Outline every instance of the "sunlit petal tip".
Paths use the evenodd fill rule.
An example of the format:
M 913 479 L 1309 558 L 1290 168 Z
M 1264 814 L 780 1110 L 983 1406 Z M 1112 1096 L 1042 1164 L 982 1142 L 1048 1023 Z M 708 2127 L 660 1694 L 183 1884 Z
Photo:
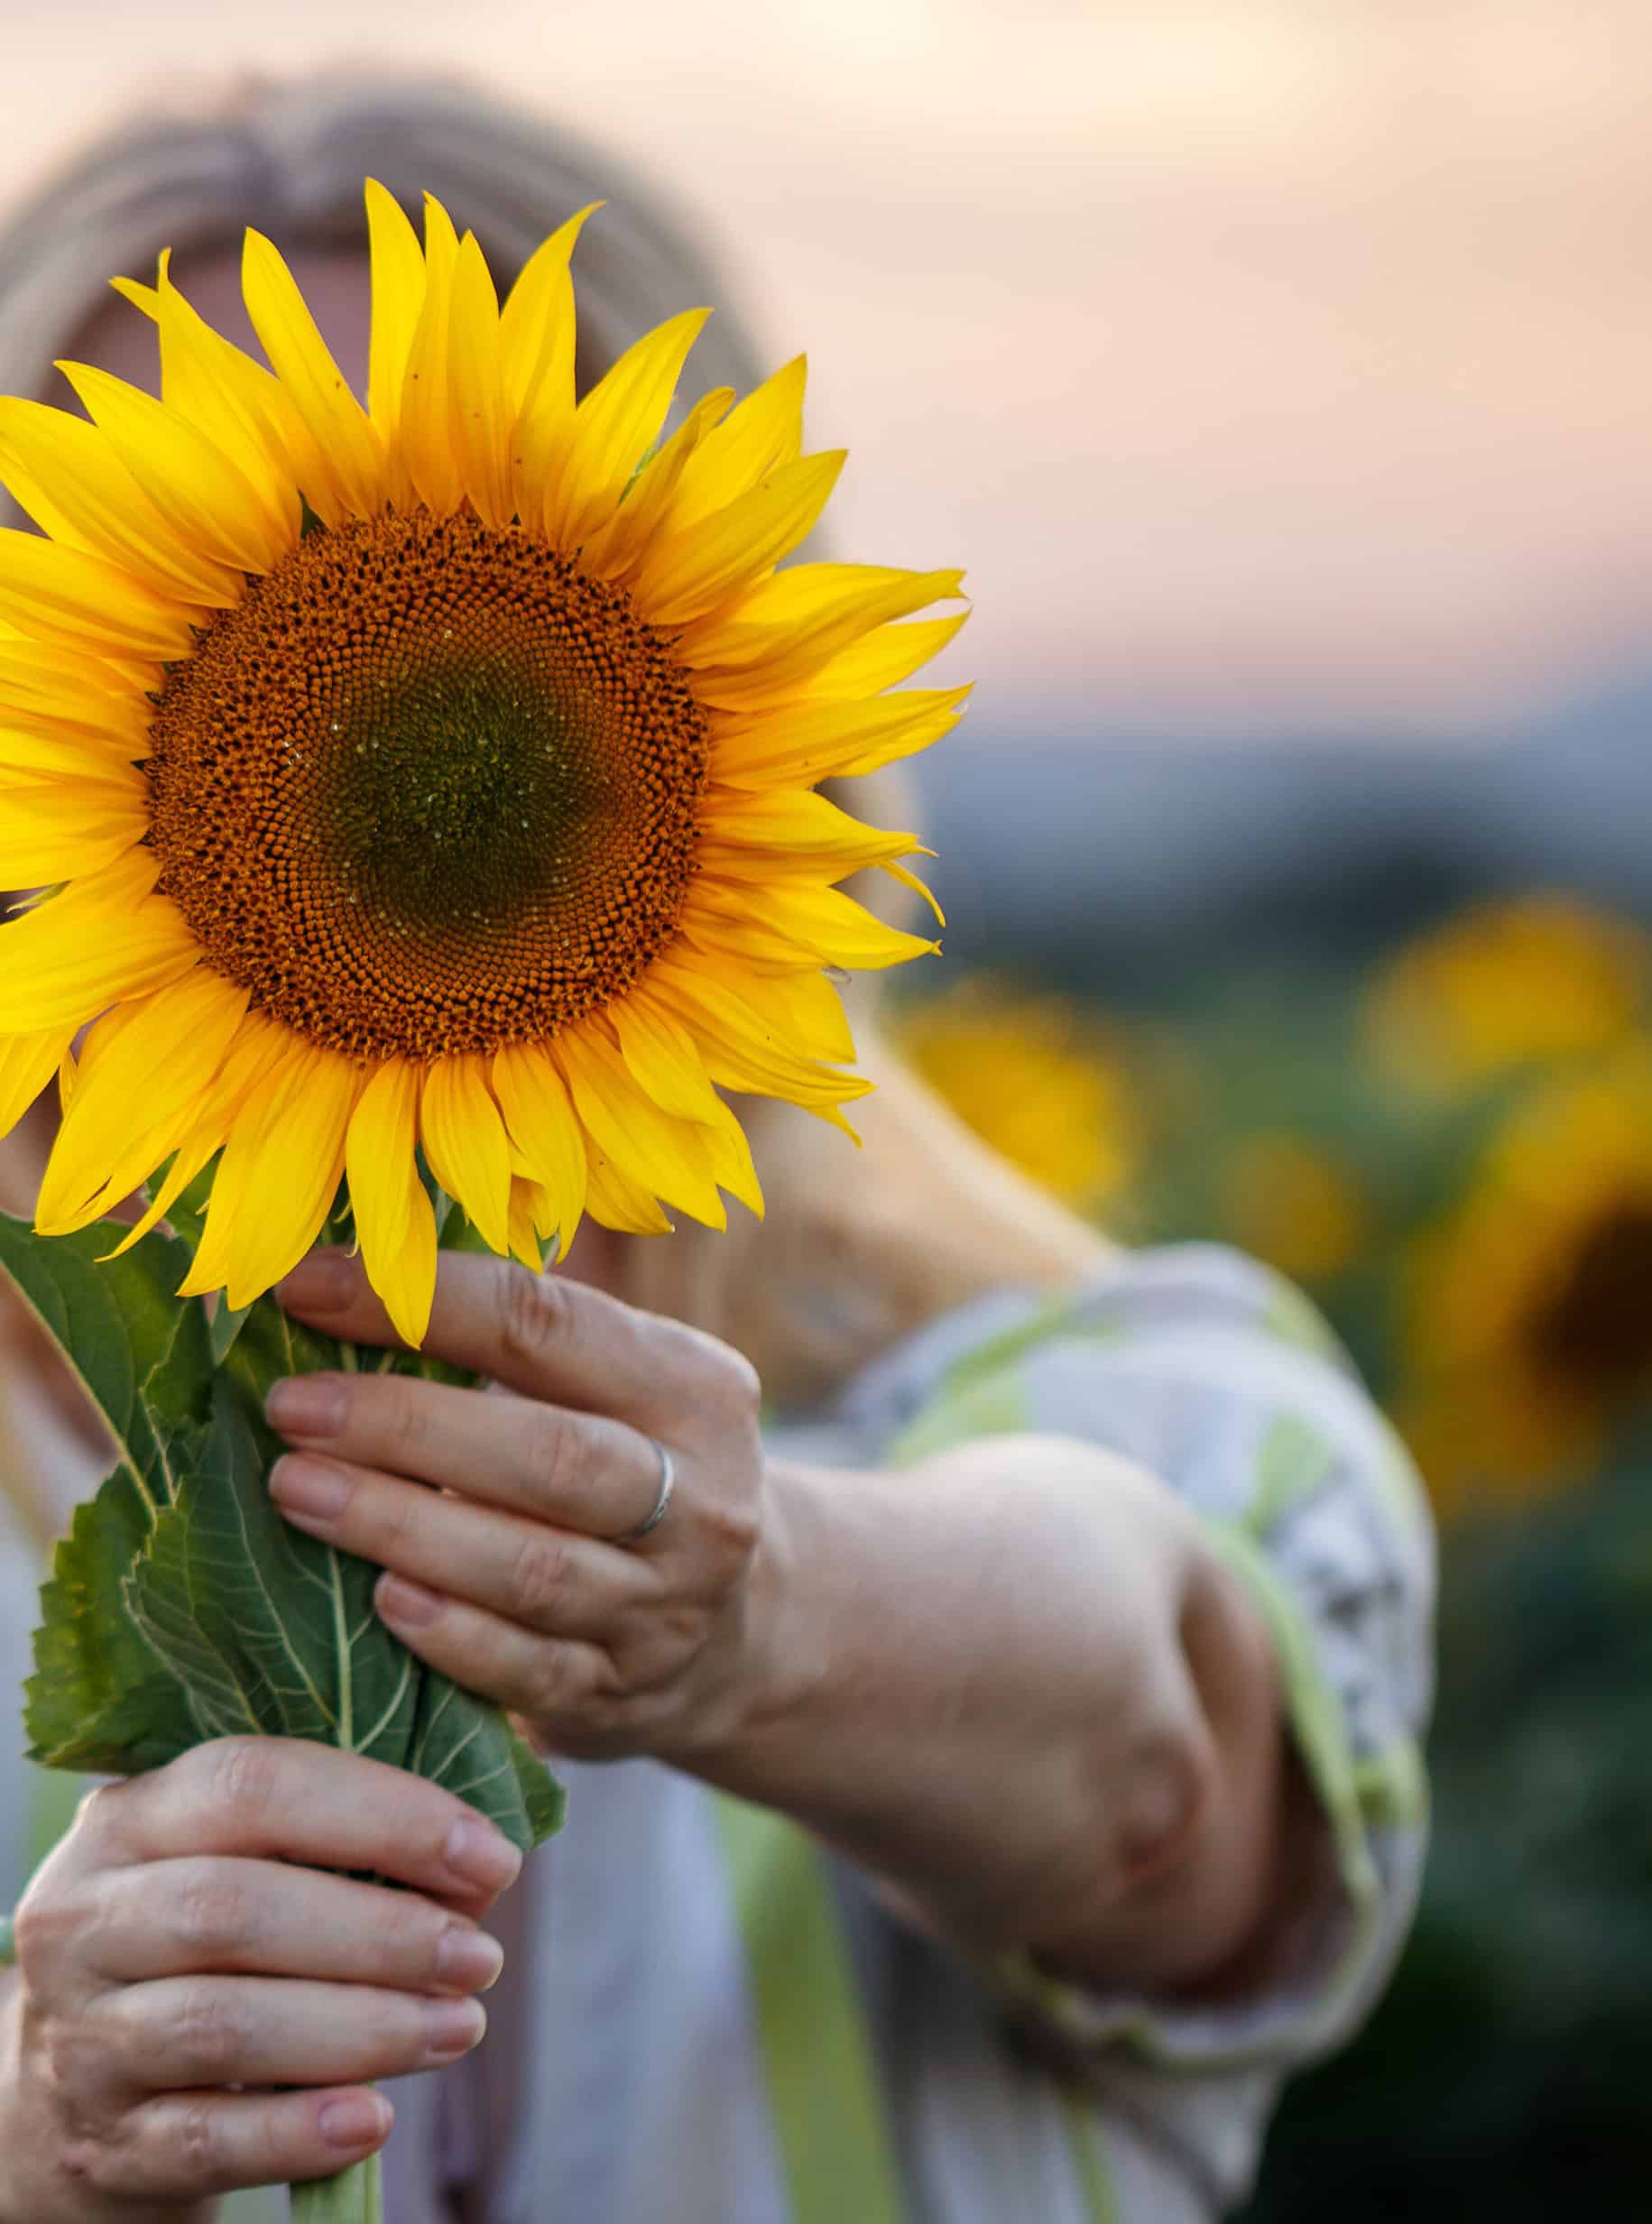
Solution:
M 470 1055 L 455 1055 L 435 1060 L 423 1073 L 419 1115 L 420 1138 L 435 1179 L 457 1202 L 488 1244 L 498 1255 L 508 1255 L 511 1172 L 509 1143 L 503 1119 L 488 1085 L 485 1061 Z
M 880 869 L 922 899 L 929 907 L 938 926 L 945 927 L 946 924 L 946 915 L 937 897 L 921 877 L 896 861 L 885 860 L 881 863 Z M 939 944 L 931 944 L 932 951 L 939 948 Z
M 158 320 L 160 310 L 160 295 L 158 287 L 123 277 L 115 277 L 107 281 L 114 291 L 153 320 Z

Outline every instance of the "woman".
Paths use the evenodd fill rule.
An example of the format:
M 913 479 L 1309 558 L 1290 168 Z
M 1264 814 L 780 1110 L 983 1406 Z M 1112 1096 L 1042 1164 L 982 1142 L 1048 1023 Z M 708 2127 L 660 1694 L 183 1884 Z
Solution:
M 1428 1537 L 1402 1458 L 1298 1299 L 1236 1257 L 1199 1250 L 1128 1259 L 1025 1186 L 885 1057 L 863 1014 L 863 1154 L 817 1122 L 767 1107 L 753 1130 L 771 1217 L 720 1236 L 581 1237 L 567 1272 L 538 1281 L 490 1260 L 444 1260 L 428 1346 L 511 1394 L 360 1376 L 279 1388 L 271 1417 L 292 1448 L 270 1481 L 287 1518 L 385 1566 L 378 1610 L 411 1647 L 523 1716 L 569 1784 L 569 1828 L 528 1868 L 445 1794 L 358 1758 L 299 1744 L 223 1742 L 88 1802 L 22 1903 L 16 1971 L 0 1979 L 0 2222 L 196 2218 L 224 2191 L 328 2173 L 383 2142 L 392 2219 L 578 2218 L 582 2224 L 879 2224 L 1215 2217 L 1243 2195 L 1278 2079 L 1351 2027 L 1381 1980 L 1408 1918 L 1422 1844 L 1416 1742 L 1427 1690 Z M 477 233 L 501 278 L 569 210 L 607 190 L 616 212 L 581 263 L 587 375 L 632 331 L 718 290 L 647 200 L 523 119 L 453 88 L 389 84 L 257 93 L 211 123 L 146 126 L 91 154 L 0 243 L 0 386 L 37 391 L 62 344 L 127 377 L 148 376 L 139 319 L 95 307 L 94 281 L 174 245 L 185 292 L 238 338 L 233 247 L 250 221 L 287 246 L 341 364 L 359 377 L 367 331 L 359 183 L 373 172 L 408 203 L 428 187 Z M 392 1333 L 353 1261 L 321 1255 L 289 1280 L 282 1301 L 328 1331 L 372 1343 Z M 14 1545 L 2 1669 L 11 1687 L 24 1673 L 28 1558 Z M 696 375 L 753 383 L 743 340 L 724 318 Z M 14 1814 L 25 1791 L 5 1740 L 0 1774 Z

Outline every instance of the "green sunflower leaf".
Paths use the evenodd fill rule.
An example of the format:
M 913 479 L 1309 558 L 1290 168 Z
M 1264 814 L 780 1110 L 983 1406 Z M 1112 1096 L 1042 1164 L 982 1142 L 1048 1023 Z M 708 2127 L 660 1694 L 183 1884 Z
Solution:
M 212 1368 L 203 1313 L 173 1295 L 189 1263 L 186 1248 L 157 1234 L 120 1259 L 97 1263 L 115 1240 L 107 1224 L 48 1241 L 0 1214 L 0 1265 L 61 1350 L 111 1432 L 115 1465 L 93 1501 L 79 1508 L 42 1592 L 42 1621 L 35 1641 L 36 1674 L 27 1687 L 27 1722 L 34 1758 L 56 1766 L 115 1773 L 160 1765 L 191 1742 L 180 1693 L 124 1610 L 121 1586 L 177 1489 L 184 1437 L 209 1416 Z
M 268 1297 L 249 1309 L 219 1355 L 203 1307 L 174 1295 L 189 1261 L 187 1246 L 152 1233 L 118 1261 L 97 1262 L 112 1241 L 107 1223 L 72 1237 L 46 1239 L 0 1215 L 0 1262 L 67 1356 L 112 1431 L 115 1464 L 94 1500 L 80 1508 L 45 1587 L 26 1712 L 34 1758 L 50 1765 L 123 1775 L 154 1767 L 213 1737 L 258 1731 L 311 1739 L 402 1767 L 447 1786 L 488 1816 L 525 1852 L 559 1824 L 561 1794 L 499 1710 L 421 1664 L 379 1621 L 372 1607 L 375 1568 L 297 1532 L 274 1511 L 264 1480 L 281 1447 L 263 1419 L 265 1394 L 280 1375 L 353 1365 L 355 1352 L 291 1321 Z

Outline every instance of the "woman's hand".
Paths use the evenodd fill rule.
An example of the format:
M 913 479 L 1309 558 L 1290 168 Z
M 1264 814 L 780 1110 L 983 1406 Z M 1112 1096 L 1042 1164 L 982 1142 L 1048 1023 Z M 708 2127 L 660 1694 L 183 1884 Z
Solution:
M 446 1791 L 374 1762 L 302 1741 L 238 1738 L 206 1744 L 163 1768 L 93 1795 L 27 1893 L 16 1916 L 17 1974 L 0 1984 L 0 2218 L 7 2224 L 135 2224 L 193 2215 L 198 2204 L 236 2187 L 327 2177 L 373 2153 L 388 2135 L 392 2111 L 368 2082 L 453 2062 L 481 2038 L 486 2018 L 471 1994 L 494 1980 L 503 1957 L 476 1923 L 519 1870 L 521 1858 L 494 1827 Z M 394 1890 L 322 1871 L 373 1871 L 412 1888 Z
M 444 1256 L 426 1349 L 515 1393 L 485 1395 L 394 1375 L 307 1375 L 275 1386 L 269 1418 L 295 1449 L 274 1466 L 269 1484 L 276 1504 L 294 1525 L 386 1568 L 375 1595 L 381 1618 L 420 1656 L 523 1717 L 544 1747 L 579 1757 L 648 1752 L 687 1764 L 713 1746 L 747 1686 L 752 1592 L 765 1497 L 757 1377 L 744 1359 L 715 1339 L 572 1282 L 477 1256 Z M 338 1253 L 318 1253 L 281 1286 L 281 1302 L 329 1334 L 360 1343 L 393 1343 L 394 1334 L 358 1263 Z M 676 1481 L 668 1512 L 645 1536 L 637 1533 L 657 1508 L 668 1472 Z
M 297 1450 L 276 1464 L 270 1487 L 290 1519 L 391 1570 L 376 1593 L 386 1622 L 421 1656 L 524 1717 L 545 1746 L 582 1757 L 647 1752 L 800 1821 L 883 1878 L 909 1911 L 975 1945 L 1037 1947 L 1066 1970 L 1146 1986 L 1202 1979 L 1247 1945 L 1275 1888 L 1284 1741 L 1271 1647 L 1259 1613 L 1206 1548 L 1195 1517 L 1158 1481 L 1109 1453 L 1061 1437 L 993 1437 L 900 1471 L 858 1472 L 763 1462 L 754 1371 L 735 1352 L 703 1333 L 568 1280 L 463 1253 L 442 1258 L 427 1348 L 518 1393 L 502 1396 L 373 1374 L 298 1378 L 272 1393 L 271 1418 Z M 319 1253 L 282 1287 L 283 1303 L 332 1335 L 383 1344 L 394 1335 L 356 1262 Z M 663 1447 L 678 1481 L 665 1518 L 640 1537 L 660 1493 Z

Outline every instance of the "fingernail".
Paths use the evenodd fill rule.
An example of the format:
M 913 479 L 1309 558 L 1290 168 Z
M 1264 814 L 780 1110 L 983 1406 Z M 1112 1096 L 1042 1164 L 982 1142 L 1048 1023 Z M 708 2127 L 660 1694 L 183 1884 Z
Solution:
M 380 1579 L 374 1593 L 376 1609 L 382 1620 L 411 1628 L 425 1627 L 435 1620 L 440 1610 L 441 1601 L 436 1593 L 398 1576 L 385 1575 Z
M 376 2093 L 353 2093 L 328 2102 L 319 2112 L 318 2124 L 323 2136 L 329 2143 L 345 2149 L 369 2147 L 383 2137 L 390 2128 L 392 2114 L 391 2104 Z
M 271 1496 L 284 1512 L 299 1517 L 329 1521 L 342 1510 L 349 1496 L 350 1484 L 344 1472 L 333 1463 L 288 1453 L 275 1463 L 267 1481 Z
M 486 2014 L 474 1998 L 430 2003 L 426 2007 L 428 2058 L 433 2062 L 447 2061 L 469 2051 L 478 2043 L 486 2028 Z
M 444 1853 L 448 1867 L 470 1886 L 494 1892 L 502 1891 L 515 1880 L 522 1866 L 522 1855 L 502 1833 L 482 1819 L 462 1817 L 454 1823 L 446 1841 Z
M 482 1930 L 455 1924 L 445 1931 L 438 1941 L 436 1952 L 436 1973 L 440 1981 L 458 1990 L 470 1993 L 490 1989 L 503 1969 L 504 1952 L 495 1939 Z
M 348 1396 L 342 1381 L 325 1376 L 290 1377 L 275 1383 L 267 1395 L 265 1411 L 271 1424 L 286 1434 L 325 1436 L 337 1432 L 344 1425 Z
M 281 1303 L 307 1310 L 329 1311 L 343 1309 L 351 1300 L 356 1288 L 356 1271 L 350 1260 L 341 1251 L 321 1250 L 309 1254 L 277 1285 L 276 1297 Z

